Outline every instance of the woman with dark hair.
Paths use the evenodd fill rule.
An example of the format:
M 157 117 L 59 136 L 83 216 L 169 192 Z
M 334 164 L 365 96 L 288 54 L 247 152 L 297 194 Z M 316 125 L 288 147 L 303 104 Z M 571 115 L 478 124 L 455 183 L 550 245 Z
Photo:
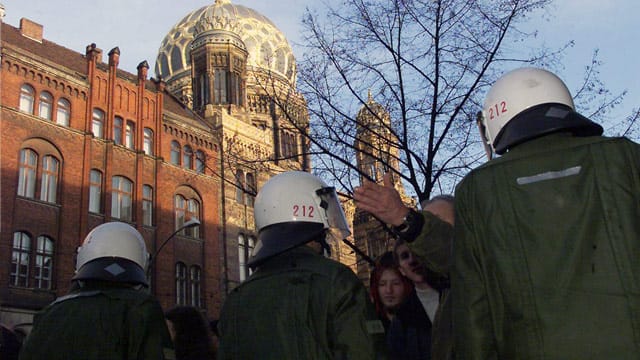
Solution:
M 176 306 L 167 311 L 165 315 L 171 336 L 174 343 L 176 358 L 178 360 L 208 360 L 215 359 L 215 355 L 212 335 L 208 322 L 198 308 L 191 306 Z
M 413 285 L 409 279 L 402 275 L 391 251 L 388 251 L 378 258 L 370 278 L 370 294 L 378 316 L 387 330 L 397 311 L 407 298 L 413 292 Z

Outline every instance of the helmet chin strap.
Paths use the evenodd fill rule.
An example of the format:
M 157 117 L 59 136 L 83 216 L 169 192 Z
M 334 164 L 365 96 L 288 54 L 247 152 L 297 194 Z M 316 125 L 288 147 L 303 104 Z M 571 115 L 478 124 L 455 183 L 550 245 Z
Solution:
M 327 233 L 325 232 L 324 234 L 314 241 L 320 244 L 319 254 L 325 257 L 330 258 L 331 256 L 331 249 L 327 241 L 326 242 Z

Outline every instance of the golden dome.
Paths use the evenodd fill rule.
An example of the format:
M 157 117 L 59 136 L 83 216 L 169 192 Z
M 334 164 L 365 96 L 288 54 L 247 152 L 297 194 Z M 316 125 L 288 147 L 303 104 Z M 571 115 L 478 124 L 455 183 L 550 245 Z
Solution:
M 231 4 L 229 0 L 217 0 L 211 5 L 205 6 L 188 14 L 172 28 L 161 43 L 156 62 L 156 74 L 168 83 L 175 79 L 190 75 L 191 62 L 190 57 L 190 46 L 197 32 L 197 25 L 206 23 L 208 27 L 232 32 L 241 39 L 248 53 L 247 67 L 268 70 L 286 78 L 293 87 L 295 80 L 295 60 L 291 47 L 282 32 L 266 17 L 254 10 L 244 6 Z

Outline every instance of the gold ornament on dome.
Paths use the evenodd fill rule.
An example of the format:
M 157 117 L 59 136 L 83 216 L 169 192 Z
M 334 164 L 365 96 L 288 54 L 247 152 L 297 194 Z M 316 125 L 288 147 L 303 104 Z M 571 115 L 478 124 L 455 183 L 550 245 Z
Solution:
M 195 30 L 195 35 L 208 31 L 215 30 L 225 30 L 231 32 L 237 33 L 240 26 L 237 21 L 228 18 L 223 16 L 212 16 L 207 14 L 207 15 L 202 17 L 196 24 L 194 28 Z

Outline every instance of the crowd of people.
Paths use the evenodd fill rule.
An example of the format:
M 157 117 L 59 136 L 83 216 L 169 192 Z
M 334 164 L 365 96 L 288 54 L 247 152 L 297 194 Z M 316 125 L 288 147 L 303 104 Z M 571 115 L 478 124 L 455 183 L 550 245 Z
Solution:
M 569 90 L 557 76 L 543 69 L 523 68 L 506 73 L 491 87 L 484 104 L 481 136 L 497 157 L 469 173 L 457 186 L 455 195 L 437 195 L 414 209 L 403 203 L 388 174 L 381 184 L 366 181 L 354 190 L 355 204 L 389 226 L 396 238 L 393 249 L 377 257 L 368 289 L 348 267 L 328 258 L 332 242 L 344 239 L 351 233 L 335 189 L 307 172 L 291 171 L 274 176 L 261 188 L 254 202 L 254 213 L 259 243 L 249 263 L 254 273 L 228 294 L 213 329 L 197 308 L 181 306 L 164 311 L 146 289 L 147 250 L 140 233 L 125 223 L 105 223 L 92 230 L 79 248 L 71 293 L 57 299 L 36 316 L 33 329 L 23 344 L 20 359 L 448 359 L 635 359 L 640 353 L 640 248 L 640 147 L 627 139 L 602 137 L 602 127 L 576 112 Z

